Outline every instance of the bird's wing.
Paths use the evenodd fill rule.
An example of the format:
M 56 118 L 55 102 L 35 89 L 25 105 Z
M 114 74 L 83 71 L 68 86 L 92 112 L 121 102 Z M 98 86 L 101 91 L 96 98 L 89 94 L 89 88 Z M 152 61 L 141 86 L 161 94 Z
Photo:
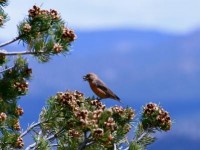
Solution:
M 97 79 L 95 83 L 97 87 L 106 92 L 108 91 L 112 91 L 110 89 L 106 87 L 106 86 L 103 82 L 103 81 L 98 80 Z
M 102 83 L 104 82 L 100 80 L 96 80 L 96 86 L 102 90 L 105 91 L 106 95 L 108 95 L 108 96 L 113 98 L 117 100 L 120 100 L 120 98 L 111 91 L 105 84 L 106 83 Z

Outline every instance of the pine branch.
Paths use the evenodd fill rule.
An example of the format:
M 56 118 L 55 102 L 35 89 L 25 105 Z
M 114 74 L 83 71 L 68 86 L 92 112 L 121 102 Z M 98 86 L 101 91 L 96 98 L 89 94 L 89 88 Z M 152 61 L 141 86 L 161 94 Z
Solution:
M 142 124 L 140 123 L 139 123 L 135 131 L 135 133 L 136 131 L 135 136 L 133 140 L 129 145 L 129 148 L 132 148 L 133 150 L 138 149 L 146 149 L 147 145 L 148 145 L 154 142 L 157 139 L 153 136 L 151 135 L 156 132 L 155 131 L 153 128 L 144 129 Z
M 136 140 L 137 144 L 138 143 L 142 140 L 143 136 L 144 138 L 147 134 L 148 133 L 144 131 Z
M 0 48 L 8 45 L 15 42 L 21 38 L 24 34 L 22 34 L 18 36 L 11 40 L 4 43 L 0 44 Z M 38 31 L 39 32 L 43 32 L 49 30 L 50 26 L 46 28 Z
M 84 141 L 79 145 L 78 150 L 83 150 L 86 146 L 89 141 L 90 143 L 90 141 L 87 137 L 87 132 L 84 132 Z
M 150 134 L 155 133 L 151 130 L 146 130 L 142 132 L 141 133 L 141 134 L 134 139 L 134 142 L 140 145 L 145 148 L 146 148 L 146 146 L 152 143 L 157 139 Z
M 85 145 L 88 146 L 89 146 L 95 143 L 94 141 L 90 141 Z
M 28 51 L 14 52 L 0 51 L 0 56 L 1 54 L 4 55 L 10 56 L 17 55 L 28 55 L 33 54 L 31 55 L 37 54 L 41 54 L 46 53 L 44 51 L 40 51 L 36 52 L 32 51 Z
M 16 37 L 13 39 L 4 43 L 0 44 L 0 47 L 3 47 L 12 43 L 20 39 L 21 37 L 22 36 L 17 36 L 19 37 Z
M 34 124 L 33 124 L 27 128 L 28 129 L 24 131 L 20 136 L 21 137 L 23 137 L 28 133 L 34 128 L 37 126 L 41 125 L 41 124 L 45 122 L 38 122 Z
M 0 72 L 1 73 L 2 73 L 8 70 L 10 70 L 15 66 L 10 66 L 12 67 L 9 67 L 1 71 Z
M 114 150 L 117 150 L 117 146 L 114 142 Z
M 49 141 L 57 137 L 57 134 L 61 132 L 59 130 L 58 132 L 44 139 L 45 141 Z M 28 146 L 25 150 L 29 150 L 33 149 L 36 145 L 37 143 L 36 142 Z
M 56 144 L 51 144 L 50 147 L 58 147 L 60 145 Z

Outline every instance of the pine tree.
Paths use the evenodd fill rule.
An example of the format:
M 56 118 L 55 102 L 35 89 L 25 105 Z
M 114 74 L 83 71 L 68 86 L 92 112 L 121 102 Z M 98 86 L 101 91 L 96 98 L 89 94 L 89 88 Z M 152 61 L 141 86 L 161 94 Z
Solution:
M 172 123 L 168 112 L 158 105 L 154 103 L 149 103 L 142 108 L 140 116 L 137 117 L 133 108 L 129 107 L 124 108 L 120 106 L 116 106 L 108 107 L 100 101 L 92 97 L 86 97 L 81 91 L 71 91 L 59 92 L 47 100 L 47 105 L 41 111 L 37 123 L 33 123 L 26 129 L 22 130 L 20 126 L 20 116 L 24 115 L 23 109 L 18 104 L 18 100 L 27 93 L 29 86 L 28 82 L 31 78 L 32 68 L 29 67 L 26 55 L 32 55 L 40 62 L 49 62 L 51 57 L 60 54 L 68 54 L 71 44 L 76 38 L 74 31 L 67 27 L 56 9 L 45 10 L 35 5 L 28 11 L 27 17 L 17 25 L 18 32 L 18 36 L 10 41 L 0 44 L 0 64 L 2 69 L 0 71 L 0 149 L 24 149 L 28 150 L 33 149 L 46 150 L 55 148 L 59 150 L 63 150 L 67 149 L 72 150 L 121 150 L 145 150 L 149 144 L 153 143 L 156 139 L 154 133 L 158 131 L 166 131 L 170 130 Z M 0 0 L 0 28 L 8 21 L 8 16 L 3 9 L 8 5 L 8 0 Z M 2 48 L 17 41 L 27 47 L 26 51 L 9 52 Z M 33 143 L 25 148 L 23 140 L 31 132 Z M 128 132 L 132 133 L 134 138 L 129 141 L 127 137 Z M 15 56 L 15 59 L 11 58 L 10 56 Z

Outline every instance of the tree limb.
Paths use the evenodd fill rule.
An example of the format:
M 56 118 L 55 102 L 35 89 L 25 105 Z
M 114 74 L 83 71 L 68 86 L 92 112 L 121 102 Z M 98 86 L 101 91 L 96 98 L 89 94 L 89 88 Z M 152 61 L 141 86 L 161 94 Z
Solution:
M 18 35 L 20 36 L 16 37 L 13 39 L 4 43 L 0 44 L 0 48 L 10 44 L 20 39 L 24 34 L 21 34 L 23 35 Z M 50 27 L 51 27 L 52 21 L 51 21 L 50 25 L 48 25 L 50 26 L 44 29 L 42 29 L 36 32 L 43 32 L 49 30 Z
M 140 141 L 147 133 L 148 132 L 143 132 L 136 140 L 136 142 Z
M 87 146 L 88 142 L 90 142 L 92 141 L 88 139 L 87 136 L 87 132 L 84 132 L 84 140 L 79 146 L 77 150 L 82 150 Z M 91 146 L 91 143 L 90 144 Z
M 11 40 L 4 43 L 0 44 L 0 47 L 3 47 L 12 43 L 20 39 L 21 36 L 19 36 Z
M 51 144 L 50 147 L 56 147 L 60 145 L 57 144 Z
M 10 66 L 12 67 L 9 67 L 0 71 L 0 73 L 2 73 L 13 68 L 15 66 Z
M 26 51 L 16 52 L 12 52 L 0 51 L 0 56 L 1 54 L 9 56 L 18 55 L 24 55 L 35 54 L 39 54 L 46 53 L 44 51 L 40 51 L 36 52 L 32 51 Z
M 20 136 L 21 137 L 23 137 L 28 133 L 34 128 L 37 126 L 38 126 L 43 123 L 45 122 L 38 122 L 34 124 L 33 124 L 26 129 Z
M 43 139 L 47 141 L 48 141 L 53 139 L 57 137 L 57 133 L 56 133 L 52 135 L 47 138 Z M 36 145 L 37 143 L 36 142 L 28 146 L 25 150 L 29 150 L 33 149 Z

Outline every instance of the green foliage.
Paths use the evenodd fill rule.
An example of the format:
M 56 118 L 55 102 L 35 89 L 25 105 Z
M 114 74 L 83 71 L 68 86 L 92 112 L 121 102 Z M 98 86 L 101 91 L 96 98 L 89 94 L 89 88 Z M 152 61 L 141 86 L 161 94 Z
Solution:
M 130 146 L 133 150 L 136 149 L 141 150 L 139 149 L 145 150 L 147 146 L 153 143 L 157 139 L 152 135 L 157 131 L 165 131 L 170 130 L 171 126 L 171 119 L 168 112 L 166 111 L 160 106 L 154 103 L 148 103 L 147 105 L 143 107 L 143 111 L 139 122 L 136 129 L 135 130 L 135 136 L 133 140 L 130 145 Z
M 144 129 L 141 123 L 140 123 L 137 128 L 135 132 L 136 132 L 135 141 L 134 139 L 135 144 L 138 144 L 136 145 L 143 149 L 146 149 L 147 146 L 153 143 L 156 139 L 156 138 L 151 135 L 154 133 L 155 133 L 155 131 L 150 129 L 146 130 Z
M 8 0 L 0 0 L 0 9 L 3 5 L 3 7 L 8 5 Z
M 148 104 L 143 108 L 144 110 L 143 112 L 141 121 L 144 128 L 147 129 L 155 128 L 159 130 L 163 130 L 165 131 L 170 130 L 171 126 L 171 119 L 168 112 L 166 111 L 158 105 L 154 103 L 150 103 Z
M 0 142 L 1 140 L 0 145 L 1 149 L 5 149 L 6 150 L 11 149 L 15 149 L 12 147 L 19 148 L 20 148 L 20 145 L 18 144 L 18 140 L 19 134 L 15 134 L 8 131 L 10 130 L 3 129 L 5 130 L 1 129 L 1 131 L 3 135 L 2 137 L 1 135 Z M 19 143 L 22 144 L 21 146 L 23 146 L 23 144 L 24 143 Z
M 31 69 L 28 68 L 28 64 L 26 60 L 21 57 L 19 57 L 15 60 L 13 68 L 10 69 L 2 73 L 2 77 L 0 79 L 0 88 L 1 86 L 0 93 L 0 97 L 5 100 L 3 101 L 9 103 L 11 99 L 12 100 L 16 100 L 18 97 L 18 96 L 26 94 L 28 88 L 28 84 L 25 82 L 30 79 Z
M 40 137 L 36 140 L 35 140 L 37 144 L 35 145 L 37 145 L 36 148 L 36 149 L 41 150 L 49 150 L 49 146 L 48 141 L 43 138 Z
M 123 109 L 122 107 L 116 106 L 110 108 L 106 108 L 100 101 L 91 99 L 89 98 L 85 98 L 83 94 L 77 91 L 73 92 L 67 91 L 65 92 L 60 92 L 55 96 L 50 98 L 46 108 L 44 108 L 40 116 L 40 121 L 44 122 L 41 127 L 43 133 L 47 134 L 52 133 L 57 134 L 57 139 L 61 145 L 58 147 L 64 147 L 67 149 L 76 149 L 82 143 L 86 140 L 86 144 L 92 142 L 92 147 L 94 150 L 102 147 L 102 149 L 107 148 L 113 148 L 113 143 L 117 143 L 124 138 L 126 134 L 130 129 L 130 124 L 134 116 L 134 111 L 130 108 Z M 66 145 L 63 143 L 69 143 Z
M 23 113 L 23 109 L 17 105 L 20 96 L 26 95 L 28 90 L 28 80 L 30 80 L 32 69 L 28 68 L 28 64 L 26 59 L 22 58 L 19 54 L 31 54 L 36 57 L 42 62 L 47 62 L 51 56 L 61 53 L 65 54 L 65 53 L 69 52 L 69 48 L 72 42 L 75 40 L 76 36 L 72 30 L 66 27 L 64 22 L 56 10 L 51 9 L 49 10 L 44 10 L 36 6 L 32 6 L 34 7 L 28 11 L 28 17 L 23 20 L 18 26 L 18 31 L 19 35 L 14 40 L 0 44 L 0 48 L 7 45 L 12 43 L 18 40 L 22 41 L 24 45 L 27 45 L 28 49 L 27 51 L 21 53 L 19 52 L 8 52 L 4 50 L 0 50 L 0 64 L 2 68 L 0 76 L 0 103 L 1 101 L 0 110 L 0 133 L 2 136 L 0 143 L 3 144 L 1 147 L 12 148 L 22 148 L 24 144 L 22 138 L 19 134 L 20 127 L 19 118 Z M 0 26 L 2 26 L 8 18 L 6 13 L 4 12 L 3 7 L 7 5 L 7 1 L 3 0 L 0 3 Z M 44 149 L 46 140 L 43 138 L 38 138 L 41 139 L 37 143 L 38 148 Z M 10 55 L 18 55 L 18 57 L 13 60 L 13 56 L 10 62 Z M 5 143 L 5 147 L 2 141 L 8 141 L 11 139 L 12 143 Z M 63 124 L 58 124 L 58 128 Z M 46 116 L 50 119 L 52 117 Z
M 8 16 L 4 11 L 2 7 L 3 7 L 7 5 L 7 1 L 5 0 L 0 0 L 0 26 L 1 28 L 8 19 Z
M 132 141 L 129 146 L 129 150 L 144 150 L 144 148 L 140 147 L 142 146 L 136 143 L 134 142 L 136 141 Z
M 29 14 L 27 18 L 18 25 L 18 29 L 20 40 L 24 42 L 23 43 L 28 45 L 29 52 L 30 51 L 35 52 L 35 56 L 37 56 L 41 62 L 46 62 L 50 59 L 50 55 L 61 53 L 65 53 L 69 51 L 69 47 L 71 42 L 75 40 L 76 36 L 73 31 L 65 27 L 65 23 L 64 22 L 61 18 L 56 10 L 43 10 L 37 6 L 33 6 L 33 8 L 29 10 Z
M 19 135 L 18 131 L 20 130 L 19 117 L 23 114 L 23 110 L 18 106 L 17 105 L 17 100 L 18 98 L 26 93 L 28 89 L 28 84 L 26 83 L 30 78 L 31 69 L 28 68 L 28 64 L 26 60 L 21 57 L 19 57 L 15 60 L 13 68 L 10 69 L 2 73 L 2 74 L 0 78 L 0 104 L 1 102 L 0 109 L 0 131 L 3 136 L 2 137 L 2 141 L 17 141 L 12 139 L 16 139 L 20 136 Z M 2 142 L 2 146 L 3 148 L 6 144 L 9 148 L 9 145 L 13 145 L 17 147 L 21 147 L 19 146 L 22 142 L 16 145 L 11 142 L 6 143 Z

